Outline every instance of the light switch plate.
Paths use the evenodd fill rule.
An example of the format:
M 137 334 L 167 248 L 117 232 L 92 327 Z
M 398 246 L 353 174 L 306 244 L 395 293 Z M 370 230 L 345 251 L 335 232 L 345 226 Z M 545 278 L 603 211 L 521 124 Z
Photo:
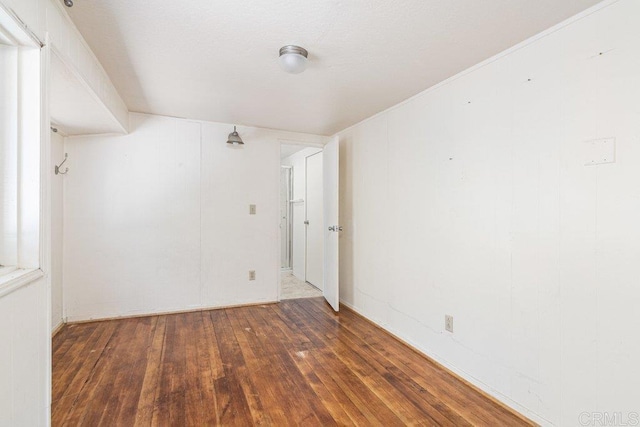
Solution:
M 609 138 L 599 139 L 587 141 L 584 143 L 585 163 L 586 166 L 596 165 L 616 162 L 615 138 Z
M 249 209 L 249 214 L 252 215 L 256 215 L 256 205 L 254 204 L 250 204 Z

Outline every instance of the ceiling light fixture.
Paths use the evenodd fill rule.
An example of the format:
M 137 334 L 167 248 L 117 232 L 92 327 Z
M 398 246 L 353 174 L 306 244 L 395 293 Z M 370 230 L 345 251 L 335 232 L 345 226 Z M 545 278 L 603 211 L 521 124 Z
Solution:
M 73 6 L 73 1 L 71 0 L 64 0 L 64 4 L 68 7 L 69 7 L 69 8 Z
M 227 143 L 229 144 L 236 145 L 244 145 L 244 143 L 238 133 L 236 129 L 236 126 L 234 126 L 234 130 L 233 132 L 229 134 Z
M 297 74 L 302 72 L 306 69 L 308 53 L 307 50 L 301 47 L 293 45 L 287 45 L 280 48 L 279 55 L 279 62 L 284 71 L 293 74 Z

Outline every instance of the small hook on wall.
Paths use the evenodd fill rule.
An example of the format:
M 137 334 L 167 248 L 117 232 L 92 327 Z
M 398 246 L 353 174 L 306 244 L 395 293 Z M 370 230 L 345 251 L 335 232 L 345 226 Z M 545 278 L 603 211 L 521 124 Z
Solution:
M 62 174 L 62 175 L 66 174 L 69 170 L 69 169 L 67 166 L 64 171 L 61 171 L 61 168 L 65 162 L 66 162 L 68 157 L 68 153 L 65 153 L 64 159 L 60 165 L 56 165 L 55 168 L 55 174 L 58 175 Z

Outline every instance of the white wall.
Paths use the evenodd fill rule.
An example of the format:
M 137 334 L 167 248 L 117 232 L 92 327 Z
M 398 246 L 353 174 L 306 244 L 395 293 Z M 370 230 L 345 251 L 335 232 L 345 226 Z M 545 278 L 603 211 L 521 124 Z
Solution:
M 50 338 L 50 332 L 46 326 L 48 325 L 47 288 L 45 279 L 40 279 L 5 295 L 0 296 L 0 379 L 0 426 L 44 426 L 49 412 L 47 396 L 50 359 L 47 355 L 50 349 L 46 343 Z
M 51 132 L 51 156 L 49 170 L 52 175 L 51 182 L 51 302 L 52 330 L 56 330 L 63 322 L 63 222 L 63 191 L 64 175 L 53 175 L 55 165 L 61 163 L 64 159 L 64 138 L 57 133 Z
M 301 280 L 305 280 L 305 227 L 304 223 L 305 219 L 305 202 L 293 203 L 292 214 L 293 227 L 292 262 L 292 272 L 294 276 Z M 321 149 L 313 147 L 307 147 L 282 160 L 282 165 L 292 166 L 293 170 L 293 200 L 305 200 L 306 174 L 306 157 L 318 153 Z
M 2 111 L 2 115 L 13 117 L 9 132 L 0 132 L 9 139 L 4 142 L 16 146 L 3 168 L 13 165 L 13 192 L 7 201 L 12 202 L 14 213 L 11 223 L 15 246 L 12 260 L 19 269 L 1 278 L 0 295 L 0 426 L 37 426 L 46 425 L 49 408 L 50 387 L 49 302 L 49 283 L 43 272 L 48 272 L 48 179 L 41 176 L 40 160 L 44 158 L 44 164 L 48 163 L 48 147 L 41 136 L 41 84 L 40 49 L 31 48 L 20 48 L 13 62 L 13 78 L 17 75 L 19 79 L 7 83 L 14 88 L 13 105 L 5 105 L 10 111 Z M 15 31 L 13 21 L 0 8 L 0 19 L 3 31 L 9 31 L 10 38 L 21 39 L 20 31 Z
M 232 125 L 185 120 L 131 113 L 131 133 L 126 136 L 71 137 L 65 140 L 70 170 L 65 179 L 64 201 L 64 296 L 65 314 L 70 321 L 271 301 L 277 300 L 279 277 L 279 137 L 322 144 L 327 138 L 245 127 L 237 127 L 246 144 L 240 148 L 225 144 Z M 257 216 L 249 215 L 249 204 L 257 204 Z M 256 281 L 248 281 L 248 270 L 256 270 Z
M 21 191 L 30 190 L 35 193 L 40 193 L 41 200 L 31 200 L 21 196 L 21 233 L 29 236 L 19 248 L 23 266 L 39 266 L 46 276 L 7 293 L 5 288 L 0 296 L 0 426 L 40 426 L 49 424 L 51 377 L 51 303 L 57 304 L 55 290 L 51 288 L 51 278 L 56 275 L 51 269 L 51 234 L 49 223 L 59 221 L 59 216 L 51 215 L 51 204 L 59 203 L 56 197 L 50 198 L 50 152 L 49 138 L 38 135 L 40 127 L 29 122 L 19 132 L 28 141 L 41 141 L 42 176 L 38 177 L 38 167 L 34 167 L 37 162 L 21 164 Z M 44 49 L 46 59 L 52 46 L 60 54 L 97 96 L 122 127 L 126 129 L 127 109 L 99 63 L 56 0 L 0 0 L 0 12 L 9 11 L 16 16 L 44 43 L 48 33 L 51 44 Z M 48 92 L 49 81 L 43 81 L 43 88 L 23 78 L 25 96 L 39 98 Z M 37 118 L 43 128 L 48 127 L 50 117 L 27 114 L 28 119 Z M 36 58 L 34 54 L 28 62 L 22 61 L 23 66 Z M 41 70 L 37 70 L 34 75 L 39 78 Z
M 638 412 L 640 372 L 637 366 L 640 355 L 638 303 L 640 270 L 640 102 L 640 26 L 640 1 L 621 0 L 516 48 L 414 98 L 341 133 L 341 223 L 346 228 L 341 238 L 341 300 L 511 405 L 546 425 L 579 425 L 582 411 Z M 606 137 L 616 137 L 616 163 L 585 167 L 587 141 Z M 444 331 L 444 314 L 454 315 L 454 335 Z

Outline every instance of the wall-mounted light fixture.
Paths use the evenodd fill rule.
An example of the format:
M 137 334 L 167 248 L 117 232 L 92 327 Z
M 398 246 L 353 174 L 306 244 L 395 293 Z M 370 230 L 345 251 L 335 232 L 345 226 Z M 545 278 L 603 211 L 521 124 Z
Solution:
M 233 132 L 229 134 L 227 143 L 229 144 L 236 145 L 244 145 L 244 143 L 238 133 L 236 129 L 236 126 L 234 126 L 234 130 Z
M 293 74 L 297 74 L 302 72 L 306 69 L 308 53 L 307 50 L 301 47 L 293 45 L 287 45 L 280 48 L 279 55 L 279 62 L 284 71 Z

